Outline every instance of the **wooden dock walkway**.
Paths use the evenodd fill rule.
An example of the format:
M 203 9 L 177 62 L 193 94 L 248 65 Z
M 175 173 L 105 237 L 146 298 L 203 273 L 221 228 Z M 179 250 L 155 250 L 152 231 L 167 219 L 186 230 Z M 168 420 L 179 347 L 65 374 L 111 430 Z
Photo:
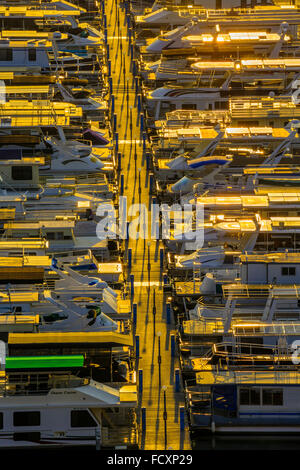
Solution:
M 134 275 L 134 292 L 133 303 L 137 303 L 137 321 L 135 334 L 139 336 L 140 356 L 136 362 L 138 382 L 140 369 L 143 375 L 143 389 L 140 395 L 138 414 L 139 424 L 139 445 L 141 449 L 191 449 L 186 417 L 184 430 L 180 431 L 180 407 L 184 407 L 184 396 L 181 388 L 180 392 L 175 392 L 175 369 L 179 368 L 179 358 L 171 356 L 171 335 L 176 335 L 174 320 L 171 314 L 171 324 L 166 323 L 166 304 L 167 300 L 162 288 L 162 272 L 160 260 L 160 250 L 164 246 L 157 240 L 141 239 L 126 241 L 126 249 L 132 249 L 132 265 L 130 273 Z M 108 0 L 104 2 L 107 21 L 107 39 L 109 47 L 109 58 L 111 62 L 112 92 L 115 98 L 116 129 L 118 142 L 118 149 L 122 156 L 122 165 L 120 179 L 124 177 L 124 194 L 127 198 L 128 207 L 132 204 L 143 203 L 148 209 L 152 199 L 149 189 L 149 173 L 146 168 L 146 162 L 143 150 L 143 137 L 141 133 L 140 118 L 137 105 L 136 81 L 132 73 L 130 42 L 124 6 L 115 0 Z M 145 408 L 145 430 L 142 429 L 141 409 Z M 164 415 L 164 395 L 166 400 L 167 415 Z M 159 366 L 159 356 L 161 361 Z

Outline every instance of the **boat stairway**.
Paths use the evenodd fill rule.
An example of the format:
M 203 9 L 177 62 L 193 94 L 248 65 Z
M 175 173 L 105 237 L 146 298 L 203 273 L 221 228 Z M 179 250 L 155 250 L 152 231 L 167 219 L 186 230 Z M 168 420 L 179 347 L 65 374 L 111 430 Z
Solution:
M 187 384 L 186 388 L 187 406 L 191 413 L 199 413 L 207 415 L 211 415 L 212 405 L 212 398 L 211 391 L 208 387 L 206 391 L 204 387 L 201 391 L 197 390 L 192 391 L 193 387 L 189 388 Z
M 56 280 L 54 279 L 45 279 L 45 284 L 43 287 L 41 284 L 41 290 L 44 290 L 46 287 L 46 289 L 51 291 L 55 291 L 55 286 Z
M 179 70 L 178 68 L 175 68 L 164 65 L 160 65 L 158 68 L 157 72 L 160 73 L 165 73 L 178 74 Z

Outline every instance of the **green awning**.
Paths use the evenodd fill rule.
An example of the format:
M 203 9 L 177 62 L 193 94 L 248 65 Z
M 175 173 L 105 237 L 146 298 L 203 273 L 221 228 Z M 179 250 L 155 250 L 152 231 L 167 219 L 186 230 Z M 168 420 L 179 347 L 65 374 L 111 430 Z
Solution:
M 34 356 L 6 357 L 6 370 L 19 369 L 60 368 L 67 368 L 82 367 L 84 363 L 84 355 L 72 355 L 70 356 Z

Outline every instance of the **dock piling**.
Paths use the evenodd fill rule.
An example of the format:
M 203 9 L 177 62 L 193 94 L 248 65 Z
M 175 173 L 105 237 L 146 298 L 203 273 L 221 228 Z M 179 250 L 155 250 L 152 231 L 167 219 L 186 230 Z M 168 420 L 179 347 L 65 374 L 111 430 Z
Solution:
M 180 392 L 180 371 L 177 367 L 175 370 L 175 391 L 176 393 Z
M 138 372 L 139 372 L 138 376 L 139 374 L 139 393 L 141 394 L 143 390 L 143 370 L 141 369 L 140 368 Z
M 139 358 L 140 348 L 139 335 L 136 335 L 135 338 L 135 342 L 136 356 L 137 360 Z
M 175 355 L 175 336 L 173 333 L 170 338 L 171 342 L 171 357 L 173 357 L 174 359 Z
M 180 430 L 182 433 L 185 429 L 185 409 L 184 407 L 180 407 Z
M 136 327 L 137 321 L 137 305 L 135 302 L 133 305 L 133 326 Z

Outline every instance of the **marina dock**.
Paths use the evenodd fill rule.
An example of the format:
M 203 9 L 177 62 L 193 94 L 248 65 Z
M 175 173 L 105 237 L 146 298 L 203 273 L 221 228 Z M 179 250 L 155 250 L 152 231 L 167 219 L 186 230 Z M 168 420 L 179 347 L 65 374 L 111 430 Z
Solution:
M 176 393 L 175 382 L 175 370 L 179 368 L 178 354 L 172 358 L 171 347 L 171 336 L 176 337 L 176 331 L 174 317 L 167 325 L 166 308 L 166 295 L 163 291 L 163 280 L 160 253 L 164 248 L 161 242 L 155 240 L 149 241 L 141 238 L 137 241 L 130 239 L 126 245 L 125 258 L 127 262 L 127 282 L 130 289 L 130 275 L 134 275 L 132 302 L 137 307 L 137 319 L 135 327 L 135 335 L 139 342 L 139 355 L 136 359 L 136 371 L 140 393 L 139 398 L 139 445 L 141 449 L 190 449 L 190 442 L 186 417 L 184 430 L 180 430 L 180 408 L 184 408 L 184 396 L 180 385 L 181 391 Z M 136 80 L 132 72 L 133 66 L 130 50 L 130 44 L 125 7 L 121 8 L 116 0 L 109 0 L 106 5 L 106 11 L 108 22 L 108 39 L 110 59 L 112 63 L 112 88 L 115 99 L 115 113 L 117 117 L 117 128 L 122 166 L 119 176 L 124 175 L 124 194 L 130 203 L 142 203 L 149 207 L 152 201 L 149 173 L 147 169 L 146 158 L 142 143 L 143 139 L 137 105 Z M 166 405 L 167 417 L 164 421 L 164 392 L 166 397 Z M 128 265 L 128 249 L 132 254 L 131 268 Z M 165 424 L 167 431 L 165 448 Z
M 73 0 L 0 0 L 0 449 L 88 449 L 113 451 L 117 461 L 119 451 L 153 451 L 162 458 L 169 451 L 192 458 L 194 449 L 208 450 L 273 447 L 279 444 L 299 448 L 300 432 L 300 129 L 300 0 Z

